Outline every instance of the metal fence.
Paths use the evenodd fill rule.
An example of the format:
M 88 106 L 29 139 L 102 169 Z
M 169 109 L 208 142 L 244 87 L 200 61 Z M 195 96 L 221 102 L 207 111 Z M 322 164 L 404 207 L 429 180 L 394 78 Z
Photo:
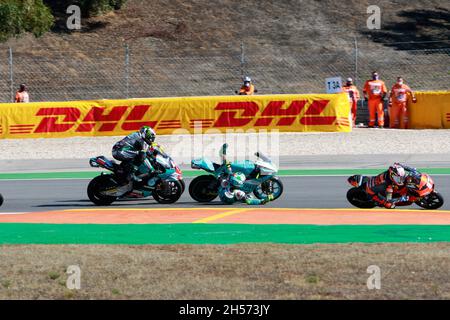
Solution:
M 314 52 L 287 47 L 265 49 L 259 48 L 248 48 L 242 45 L 235 48 L 203 52 L 195 51 L 178 52 L 170 55 L 154 51 L 150 48 L 122 45 L 118 47 L 88 51 L 34 47 L 26 49 L 8 48 L 0 48 L 0 102 L 12 101 L 19 83 L 27 83 L 31 101 L 59 101 L 85 99 L 99 99 L 207 95 L 230 95 L 241 85 L 241 76 L 246 75 L 251 76 L 260 94 L 283 93 L 318 93 L 325 92 L 325 78 L 337 76 L 354 78 L 357 85 L 361 87 L 372 71 L 377 70 L 389 86 L 393 84 L 397 76 L 403 76 L 408 84 L 415 90 L 450 90 L 450 48 L 400 51 L 390 48 L 358 48 L 355 42 L 355 47 L 328 53 Z

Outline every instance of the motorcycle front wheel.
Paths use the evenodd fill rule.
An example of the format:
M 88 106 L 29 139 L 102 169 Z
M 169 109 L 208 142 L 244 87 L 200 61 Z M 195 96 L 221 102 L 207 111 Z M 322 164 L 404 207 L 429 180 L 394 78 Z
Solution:
M 367 195 L 365 191 L 357 187 L 352 187 L 354 188 L 349 189 L 346 196 L 348 201 L 354 206 L 358 208 L 367 209 L 373 208 L 377 206 L 376 205 L 373 201 L 369 200 Z
M 440 208 L 444 204 L 444 200 L 441 194 L 436 192 L 431 193 L 425 197 L 421 198 L 420 200 L 416 201 L 416 204 L 424 209 L 433 210 Z
M 116 188 L 117 185 L 112 178 L 111 175 L 100 175 L 91 180 L 87 188 L 87 193 L 90 200 L 95 204 L 100 206 L 104 206 L 112 204 L 118 198 L 111 196 L 103 195 L 102 192 L 109 189 Z
M 0 207 L 3 203 L 4 199 L 2 195 L 0 193 Z
M 163 204 L 168 204 L 175 203 L 180 198 L 183 191 L 182 184 L 177 180 L 166 181 L 161 180 L 157 184 L 153 193 L 153 197 L 158 203 Z
M 256 188 L 253 193 L 259 199 L 263 199 L 267 198 L 268 195 L 272 194 L 274 198 L 273 200 L 274 200 L 280 197 L 283 192 L 284 188 L 283 184 L 279 178 L 275 176 L 270 179 L 266 181 L 265 181 L 258 186 Z
M 182 187 L 182 193 L 184 193 L 185 189 L 185 181 L 182 179 L 181 179 L 177 181 L 181 182 L 180 183 Z

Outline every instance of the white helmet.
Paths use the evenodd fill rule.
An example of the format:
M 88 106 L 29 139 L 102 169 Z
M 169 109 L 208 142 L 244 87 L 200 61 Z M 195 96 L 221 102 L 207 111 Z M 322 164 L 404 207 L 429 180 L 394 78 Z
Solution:
M 388 170 L 389 176 L 392 182 L 399 186 L 400 186 L 404 185 L 407 175 L 405 169 L 400 164 L 396 163 L 394 163 L 394 165 L 390 167 L 389 168 Z
M 249 76 L 245 76 L 244 78 L 244 82 L 251 82 L 252 81 L 250 77 Z

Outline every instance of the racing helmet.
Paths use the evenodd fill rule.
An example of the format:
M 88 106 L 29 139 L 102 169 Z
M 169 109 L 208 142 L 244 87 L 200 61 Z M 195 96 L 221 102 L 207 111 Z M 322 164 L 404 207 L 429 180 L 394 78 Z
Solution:
M 232 186 L 237 187 L 241 187 L 244 183 L 246 179 L 245 175 L 241 172 L 235 172 L 237 173 L 233 173 L 230 177 L 230 182 Z
M 146 143 L 150 145 L 151 144 L 154 142 L 156 135 L 155 131 L 150 127 L 148 126 L 143 126 L 139 131 L 139 133 L 142 138 Z
M 407 175 L 405 169 L 400 164 L 396 163 L 393 166 L 389 167 L 388 172 L 390 178 L 393 183 L 399 186 L 400 186 L 404 185 Z
M 244 83 L 248 82 L 249 83 L 252 81 L 250 77 L 249 76 L 245 76 L 243 80 Z

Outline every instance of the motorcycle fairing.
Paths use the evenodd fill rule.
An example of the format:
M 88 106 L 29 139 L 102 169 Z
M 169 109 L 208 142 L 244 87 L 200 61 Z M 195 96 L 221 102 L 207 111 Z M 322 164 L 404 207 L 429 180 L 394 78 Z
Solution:
M 260 176 L 259 178 L 251 179 L 246 180 L 245 182 L 239 189 L 247 193 L 253 192 L 260 184 L 272 178 L 272 176 L 265 175 L 267 176 Z
M 234 172 L 241 172 L 247 177 L 254 171 L 256 166 L 255 165 L 252 161 L 248 160 L 243 160 L 245 161 L 236 161 L 230 164 L 233 171 Z
M 202 169 L 208 172 L 215 172 L 216 168 L 213 162 L 207 158 L 198 158 L 200 159 L 196 159 L 192 160 L 191 165 L 192 168 L 195 169 Z
M 119 165 L 114 161 L 110 160 L 103 156 L 97 156 L 99 157 L 90 158 L 89 162 L 92 168 L 93 167 L 102 167 L 111 171 L 114 171 L 115 167 Z

